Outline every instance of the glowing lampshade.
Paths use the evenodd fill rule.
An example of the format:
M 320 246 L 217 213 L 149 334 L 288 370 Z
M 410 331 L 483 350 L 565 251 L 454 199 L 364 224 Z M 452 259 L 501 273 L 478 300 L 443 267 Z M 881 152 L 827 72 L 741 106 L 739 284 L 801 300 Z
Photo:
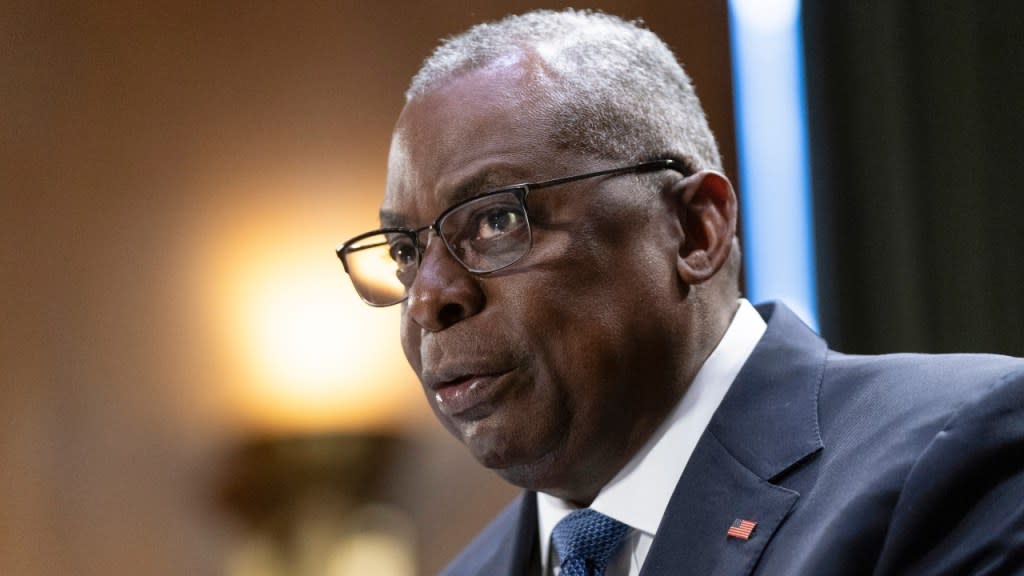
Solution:
M 203 236 L 207 309 L 214 325 L 215 341 L 224 382 L 225 402 L 246 427 L 281 432 L 315 432 L 327 430 L 360 430 L 388 428 L 422 410 L 422 393 L 401 352 L 398 338 L 399 308 L 371 308 L 360 301 L 333 252 L 337 242 L 376 221 L 372 202 L 353 210 L 351 199 L 335 211 L 290 200 L 287 194 L 253 196 L 272 200 L 231 215 L 231 226 L 212 224 Z

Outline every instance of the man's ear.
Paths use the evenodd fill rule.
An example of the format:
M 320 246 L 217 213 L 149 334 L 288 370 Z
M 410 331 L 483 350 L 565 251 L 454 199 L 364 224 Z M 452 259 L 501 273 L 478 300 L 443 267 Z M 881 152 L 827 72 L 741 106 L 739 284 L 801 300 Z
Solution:
M 679 276 L 686 285 L 700 284 L 712 278 L 727 262 L 736 232 L 737 220 L 737 198 L 730 181 L 721 173 L 710 171 L 701 171 L 676 183 L 670 193 L 683 234 L 678 251 L 677 268 Z

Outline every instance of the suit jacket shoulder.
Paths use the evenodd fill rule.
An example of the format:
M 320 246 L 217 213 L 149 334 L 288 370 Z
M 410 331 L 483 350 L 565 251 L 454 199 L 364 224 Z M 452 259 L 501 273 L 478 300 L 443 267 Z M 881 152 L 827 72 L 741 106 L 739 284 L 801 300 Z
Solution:
M 946 382 L 948 388 L 964 388 L 949 413 L 940 417 L 923 447 L 909 464 L 902 487 L 894 504 L 887 532 L 877 559 L 876 573 L 884 574 L 1024 574 L 1024 366 L 1018 361 L 1005 358 L 954 356 L 935 359 L 945 374 L 936 377 L 937 382 Z
M 815 406 L 821 449 L 796 465 L 762 478 L 800 495 L 755 566 L 759 574 L 1020 574 L 1024 568 L 1024 481 L 1024 360 L 996 355 L 937 355 L 903 354 L 875 356 L 853 356 L 825 350 Z M 802 340 L 815 337 L 805 328 L 782 331 L 799 351 Z M 755 381 L 737 381 L 736 395 L 745 396 Z M 772 443 L 785 442 L 787 426 L 775 428 Z M 752 375 L 760 374 L 762 369 L 752 366 Z M 773 320 L 781 310 L 768 311 Z

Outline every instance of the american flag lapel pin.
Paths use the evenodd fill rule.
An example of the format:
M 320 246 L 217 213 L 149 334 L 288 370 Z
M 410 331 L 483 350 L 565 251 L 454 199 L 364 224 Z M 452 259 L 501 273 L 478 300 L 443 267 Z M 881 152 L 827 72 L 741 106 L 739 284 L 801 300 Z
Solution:
M 727 532 L 727 537 L 740 539 L 745 541 L 749 539 L 753 531 L 757 525 L 757 522 L 745 519 L 736 519 L 729 528 Z

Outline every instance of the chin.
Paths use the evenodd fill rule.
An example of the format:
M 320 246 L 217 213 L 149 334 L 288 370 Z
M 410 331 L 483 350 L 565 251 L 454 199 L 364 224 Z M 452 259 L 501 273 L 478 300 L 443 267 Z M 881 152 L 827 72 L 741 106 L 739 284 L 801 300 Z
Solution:
M 474 459 L 483 466 L 494 471 L 509 483 L 526 489 L 539 490 L 561 485 L 566 478 L 569 459 L 565 457 L 567 437 L 566 430 L 543 427 L 517 421 L 509 422 L 496 414 L 478 421 L 458 423 L 448 422 L 448 428 L 469 450 Z
M 498 468 L 492 468 L 500 477 L 510 484 L 524 489 L 537 491 L 550 489 L 552 484 L 548 474 L 532 465 L 513 465 L 508 467 Z
M 525 489 L 538 491 L 542 490 L 549 492 L 562 485 L 565 477 L 564 460 L 556 457 L 550 451 L 537 454 L 527 453 L 516 447 L 502 445 L 500 450 L 495 446 L 479 447 L 471 445 L 470 449 L 475 459 L 482 465 L 494 471 L 508 483 Z
M 468 431 L 461 438 L 476 461 L 486 468 L 494 470 L 500 475 L 507 478 L 506 474 L 515 475 L 514 470 L 532 467 L 531 463 L 537 459 L 522 447 L 509 440 L 516 436 L 492 431 L 477 430 Z
M 500 475 L 504 469 L 514 468 L 523 464 L 528 458 L 515 446 L 510 444 L 505 436 L 500 435 L 476 433 L 478 434 L 465 434 L 462 439 L 470 451 L 475 460 L 485 467 L 497 471 Z

